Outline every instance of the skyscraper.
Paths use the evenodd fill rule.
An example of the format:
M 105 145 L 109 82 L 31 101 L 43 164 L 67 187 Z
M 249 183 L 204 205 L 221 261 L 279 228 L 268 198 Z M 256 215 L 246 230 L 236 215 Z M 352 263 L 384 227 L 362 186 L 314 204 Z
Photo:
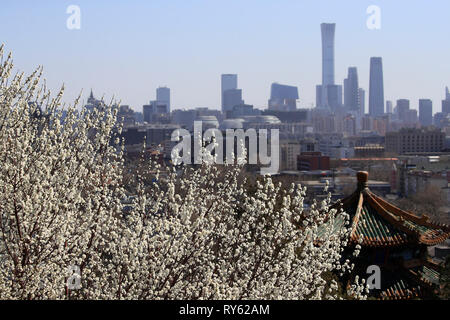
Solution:
M 226 106 L 225 108 L 224 93 L 225 91 L 230 90 L 236 89 L 238 88 L 237 79 L 237 74 L 222 74 L 221 77 L 221 102 L 222 112 L 225 113 L 230 110 L 227 110 Z
M 357 67 L 349 67 L 348 70 L 348 77 L 344 81 L 344 92 L 345 92 L 344 96 L 345 100 L 344 99 L 344 104 L 349 110 L 356 111 L 359 109 L 359 88 L 357 71 Z
M 375 117 L 384 115 L 384 91 L 383 78 L 382 57 L 372 57 L 370 60 L 370 73 L 369 96 L 369 115 Z
M 329 98 L 328 97 L 329 90 L 332 96 L 331 100 L 334 101 L 335 99 L 336 92 L 339 92 L 339 88 L 334 87 L 335 83 L 334 62 L 334 47 L 335 27 L 334 23 L 321 23 L 322 49 L 322 84 L 316 87 L 316 107 L 331 107 L 328 102 Z M 342 88 L 340 88 L 340 89 L 342 93 Z M 340 97 L 342 94 L 340 92 Z
M 408 118 L 408 113 L 410 109 L 410 101 L 407 99 L 400 99 L 398 100 L 397 101 L 397 107 L 398 119 L 404 122 L 407 122 Z
M 244 102 L 242 99 L 242 90 L 240 89 L 228 89 L 223 92 L 223 107 L 222 112 L 223 110 L 224 114 L 228 111 L 232 111 L 234 106 L 237 106 L 243 104 Z
M 156 91 L 156 100 L 158 105 L 166 105 L 167 107 L 167 113 L 170 113 L 170 89 L 166 87 L 158 87 Z
M 449 114 L 450 114 L 450 100 L 442 100 L 442 113 Z
M 420 99 L 419 102 L 419 121 L 422 126 L 431 126 L 433 121 L 432 108 L 432 101 L 429 99 Z
M 271 84 L 271 92 L 270 99 L 268 102 L 268 110 L 287 111 L 295 111 L 297 107 L 296 103 L 299 98 L 298 88 L 294 86 L 284 85 L 276 83 Z
M 361 116 L 365 114 L 365 90 L 359 87 L 358 92 L 359 109 Z
M 445 100 L 442 100 L 442 113 L 447 114 L 449 114 L 450 112 L 450 93 L 448 87 L 446 87 L 446 96 Z
M 343 84 L 344 92 L 344 103 L 343 103 L 346 108 L 349 102 L 350 98 L 349 94 L 350 94 L 348 78 L 345 78 L 344 81 L 344 86 Z
M 334 46 L 335 28 L 335 24 L 321 23 L 322 47 L 322 83 L 323 87 L 330 85 L 335 85 L 334 72 Z
M 386 101 L 386 113 L 391 114 L 393 113 L 393 105 L 392 101 L 388 101 L 390 100 Z
M 342 106 L 342 86 L 340 85 L 328 85 L 326 88 L 326 105 L 330 110 L 334 111 L 338 108 Z

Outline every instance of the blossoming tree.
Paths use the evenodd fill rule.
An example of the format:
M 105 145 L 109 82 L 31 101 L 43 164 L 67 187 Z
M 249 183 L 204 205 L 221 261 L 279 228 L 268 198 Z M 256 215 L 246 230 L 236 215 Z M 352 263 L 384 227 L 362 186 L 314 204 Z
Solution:
M 41 82 L 42 67 L 26 78 L 22 72 L 12 76 L 13 64 L 11 55 L 4 57 L 2 45 L 0 54 L 0 298 L 5 299 L 276 299 L 337 298 L 338 287 L 335 281 L 326 281 L 325 275 L 333 271 L 345 272 L 352 268 L 349 261 L 342 262 L 341 254 L 347 241 L 348 229 L 344 222 L 338 230 L 334 229 L 337 212 L 328 209 L 330 198 L 315 205 L 308 212 L 303 209 L 305 188 L 294 184 L 287 191 L 266 176 L 251 194 L 240 181 L 242 166 L 230 164 L 222 167 L 208 163 L 196 169 L 189 167 L 171 167 L 164 176 L 158 164 L 145 161 L 146 171 L 133 177 L 137 192 L 129 200 L 128 210 L 124 210 L 123 200 L 127 198 L 124 176 L 123 145 L 113 137 L 118 124 L 113 103 L 100 110 L 89 112 L 79 106 L 79 99 L 66 108 L 66 116 L 62 119 L 62 89 L 54 98 Z M 361 286 L 356 285 L 352 289 L 360 298 Z

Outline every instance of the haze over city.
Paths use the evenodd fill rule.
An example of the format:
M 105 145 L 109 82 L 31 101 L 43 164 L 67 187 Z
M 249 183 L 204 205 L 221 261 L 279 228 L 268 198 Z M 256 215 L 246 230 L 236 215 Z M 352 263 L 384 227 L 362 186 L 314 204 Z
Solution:
M 440 112 L 445 86 L 450 84 L 449 42 L 445 40 L 450 26 L 447 17 L 450 7 L 449 1 L 434 1 L 426 5 L 423 1 L 346 1 L 345 8 L 337 1 L 233 1 L 121 1 L 112 5 L 107 1 L 40 1 L 37 7 L 33 1 L 2 1 L 4 9 L 0 12 L 3 40 L 7 49 L 15 52 L 15 63 L 18 69 L 28 72 L 43 64 L 48 85 L 55 91 L 64 82 L 67 87 L 65 101 L 71 102 L 83 88 L 85 101 L 92 87 L 97 97 L 104 94 L 107 99 L 114 95 L 137 111 L 142 111 L 142 106 L 155 98 L 155 89 L 160 86 L 170 86 L 172 109 L 202 107 L 220 109 L 220 75 L 226 73 L 238 74 L 238 84 L 245 102 L 260 108 L 266 108 L 270 93 L 270 85 L 275 82 L 299 87 L 299 108 L 315 107 L 315 86 L 321 82 L 321 47 L 320 22 L 336 23 L 335 46 L 335 84 L 342 84 L 349 66 L 358 67 L 359 86 L 368 92 L 370 57 L 378 56 L 383 58 L 385 100 L 410 99 L 412 109 L 418 109 L 418 99 L 425 98 L 433 100 L 433 112 Z M 81 30 L 70 30 L 65 26 L 68 15 L 65 10 L 72 3 L 81 8 Z M 369 30 L 366 25 L 367 17 L 366 8 L 375 4 L 381 8 L 381 30 Z M 368 112 L 368 93 L 365 112 Z

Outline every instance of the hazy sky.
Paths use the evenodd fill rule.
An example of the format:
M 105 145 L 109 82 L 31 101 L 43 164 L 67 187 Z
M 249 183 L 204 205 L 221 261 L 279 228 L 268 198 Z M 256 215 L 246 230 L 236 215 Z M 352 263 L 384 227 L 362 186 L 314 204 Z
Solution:
M 171 87 L 172 108 L 186 108 L 202 106 L 216 108 L 220 107 L 220 74 L 237 72 L 239 88 L 243 89 L 243 97 L 246 103 L 259 107 L 266 107 L 272 82 L 299 86 L 300 107 L 310 107 L 315 101 L 315 85 L 321 83 L 321 49 L 320 22 L 336 22 L 336 46 L 335 50 L 336 82 L 342 84 L 349 66 L 357 66 L 359 75 L 360 86 L 366 90 L 366 112 L 369 80 L 369 60 L 371 56 L 383 56 L 386 100 L 411 99 L 411 108 L 417 108 L 419 98 L 432 98 L 434 112 L 440 111 L 445 86 L 450 84 L 450 0 L 396 0 L 347 0 L 343 1 L 329 0 L 141 0 L 112 1 L 100 0 L 69 1 L 53 0 L 2 0 L 0 14 L 0 42 L 4 43 L 7 51 L 13 51 L 15 64 L 20 70 L 28 72 L 42 64 L 49 87 L 56 89 L 64 82 L 66 86 L 66 100 L 71 101 L 83 88 L 86 99 L 91 87 L 97 96 L 104 94 L 108 98 L 115 95 L 138 111 L 150 100 L 155 99 L 156 89 L 159 85 Z M 81 30 L 70 30 L 66 28 L 67 7 L 72 4 L 81 7 Z M 366 26 L 367 15 L 366 10 L 369 5 L 378 5 L 381 9 L 381 30 L 369 30 Z

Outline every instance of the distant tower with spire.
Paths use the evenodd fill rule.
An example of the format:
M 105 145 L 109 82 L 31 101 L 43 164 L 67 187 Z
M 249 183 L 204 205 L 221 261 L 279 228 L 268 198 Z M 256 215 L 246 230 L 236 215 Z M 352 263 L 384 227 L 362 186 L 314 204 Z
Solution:
M 86 110 L 90 112 L 96 109 L 102 110 L 103 109 L 105 105 L 102 98 L 102 100 L 99 100 L 94 97 L 93 90 L 91 89 L 89 97 L 87 100 L 87 104 L 85 106 Z
M 88 103 L 89 104 L 93 104 L 91 105 L 95 104 L 96 100 L 94 97 L 92 88 L 91 87 L 90 95 L 87 101 Z

